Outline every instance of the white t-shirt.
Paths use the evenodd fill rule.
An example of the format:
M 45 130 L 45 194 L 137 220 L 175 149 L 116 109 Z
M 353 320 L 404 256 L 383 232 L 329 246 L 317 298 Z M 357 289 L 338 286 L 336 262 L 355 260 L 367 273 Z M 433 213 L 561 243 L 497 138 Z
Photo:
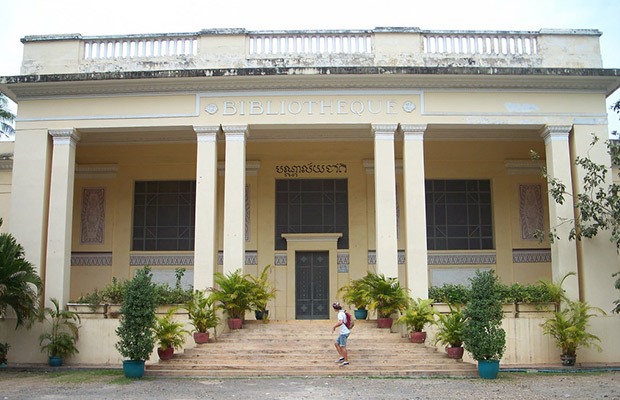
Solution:
M 346 326 L 346 315 L 344 310 L 340 310 L 338 314 L 338 320 L 339 322 L 342 321 L 342 323 L 340 326 L 340 334 L 342 335 L 344 334 L 345 335 L 350 333 L 350 331 Z

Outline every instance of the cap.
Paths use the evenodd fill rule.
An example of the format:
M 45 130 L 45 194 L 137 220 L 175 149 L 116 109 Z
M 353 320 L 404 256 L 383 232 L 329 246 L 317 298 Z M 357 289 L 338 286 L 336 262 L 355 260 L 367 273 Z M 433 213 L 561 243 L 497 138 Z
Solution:
M 336 309 L 342 309 L 342 308 L 339 302 L 334 302 L 332 305 L 333 308 Z

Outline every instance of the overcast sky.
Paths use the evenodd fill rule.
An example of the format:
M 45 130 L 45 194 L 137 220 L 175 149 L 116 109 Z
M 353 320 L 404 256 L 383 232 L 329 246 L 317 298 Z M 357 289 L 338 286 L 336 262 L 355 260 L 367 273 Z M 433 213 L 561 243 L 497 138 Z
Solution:
M 21 38 L 27 35 L 78 33 L 86 36 L 120 34 L 150 33 L 194 32 L 207 28 L 245 28 L 249 30 L 332 29 L 371 29 L 377 27 L 417 27 L 430 30 L 538 30 L 542 28 L 598 29 L 602 32 L 601 45 L 604 68 L 620 68 L 620 0 L 376 0 L 199 0 L 110 0 L 97 2 L 86 0 L 0 0 L 1 21 L 0 26 L 0 76 L 19 75 L 22 53 Z M 620 130 L 617 116 L 609 116 L 614 128 Z M 609 98 L 608 104 L 620 98 L 620 90 Z

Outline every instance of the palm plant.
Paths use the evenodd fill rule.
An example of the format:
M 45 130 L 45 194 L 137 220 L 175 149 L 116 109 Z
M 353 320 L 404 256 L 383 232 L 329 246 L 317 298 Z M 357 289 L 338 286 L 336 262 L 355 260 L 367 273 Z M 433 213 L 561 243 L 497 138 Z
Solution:
M 229 318 L 240 319 L 243 317 L 245 312 L 251 309 L 252 301 L 254 290 L 254 285 L 247 274 L 242 274 L 241 268 L 231 273 L 225 274 L 215 273 L 215 282 L 220 288 L 210 288 L 211 293 L 210 297 L 215 302 L 219 302 L 219 307 L 225 311 Z
M 369 278 L 370 272 L 366 277 L 350 281 L 348 284 L 340 288 L 338 292 L 342 295 L 343 301 L 354 306 L 358 310 L 364 310 L 368 306 L 370 302 L 369 293 L 369 287 L 367 283 Z
M 68 310 L 61 310 L 57 299 L 53 298 L 49 300 L 53 303 L 53 308 L 45 307 L 42 311 L 39 318 L 50 323 L 51 329 L 39 336 L 39 341 L 43 351 L 47 351 L 49 357 L 62 358 L 66 358 L 79 352 L 76 346 L 79 336 L 78 331 L 81 320 L 78 314 Z
M 435 336 L 435 344 L 440 343 L 440 344 L 452 347 L 461 347 L 463 343 L 463 329 L 465 322 L 465 318 L 458 304 L 453 305 L 449 303 L 450 313 L 448 314 L 438 314 L 439 319 L 437 323 L 438 329 Z
M 42 286 L 42 282 L 33 265 L 24 258 L 24 249 L 10 233 L 2 233 L 0 236 L 0 316 L 5 317 L 8 308 L 13 310 L 17 318 L 16 328 L 33 319 L 38 313 L 38 300 Z M 0 227 L 2 224 L 2 218 L 0 218 Z
M 8 137 L 13 136 L 15 133 L 12 123 L 15 119 L 15 115 L 9 111 L 8 106 L 8 100 L 5 95 L 0 93 L 0 134 L 5 135 Z
M 276 290 L 269 281 L 269 273 L 272 267 L 271 265 L 267 265 L 258 277 L 248 276 L 254 285 L 251 306 L 261 314 L 263 320 L 267 322 L 268 315 L 266 311 L 267 302 L 276 297 Z
M 184 324 L 178 321 L 173 320 L 174 313 L 179 309 L 175 307 L 168 310 L 168 311 L 163 317 L 156 317 L 156 322 L 153 330 L 155 337 L 159 344 L 160 350 L 165 350 L 169 348 L 181 348 L 185 342 L 185 335 L 190 333 L 184 329 Z
M 196 290 L 189 302 L 185 303 L 185 309 L 187 310 L 190 321 L 196 332 L 202 333 L 206 333 L 209 328 L 215 328 L 219 322 L 219 318 L 216 313 L 213 307 L 213 299 L 209 297 L 205 297 L 204 291 Z
M 432 307 L 433 299 L 422 299 L 418 298 L 417 300 L 411 299 L 409 305 L 401 317 L 397 319 L 396 324 L 405 323 L 412 332 L 422 332 L 426 324 L 434 323 L 436 313 Z
M 395 313 L 404 310 L 407 306 L 409 301 L 409 297 L 405 289 L 401 287 L 400 283 L 397 278 L 387 278 L 382 274 L 368 274 L 366 277 L 362 278 L 368 287 L 368 297 L 370 298 L 369 309 L 377 311 L 379 318 L 388 318 Z

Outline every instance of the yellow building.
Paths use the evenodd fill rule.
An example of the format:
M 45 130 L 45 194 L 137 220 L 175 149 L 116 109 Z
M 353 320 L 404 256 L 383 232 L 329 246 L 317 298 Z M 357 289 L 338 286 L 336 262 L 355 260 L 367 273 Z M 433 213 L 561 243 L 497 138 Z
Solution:
M 130 278 L 136 268 L 151 264 L 157 279 L 166 279 L 181 265 L 196 289 L 211 287 L 214 272 L 241 269 L 252 274 L 273 263 L 277 297 L 269 307 L 275 320 L 327 318 L 340 286 L 371 271 L 399 278 L 414 297 L 426 297 L 429 285 L 465 282 L 478 268 L 495 269 L 503 283 L 532 283 L 577 272 L 579 277 L 565 282 L 569 295 L 609 311 L 617 296 L 610 275 L 618 270 L 617 252 L 604 233 L 593 240 L 538 243 L 532 233 L 573 216 L 572 204 L 559 205 L 548 198 L 540 167 L 578 191 L 582 173 L 571 162 L 588 150 L 592 133 L 607 138 L 606 97 L 620 86 L 620 70 L 602 68 L 597 30 L 543 30 L 534 32 L 428 31 L 412 28 L 378 28 L 366 31 L 250 32 L 242 29 L 202 31 L 198 33 L 96 37 L 65 35 L 25 37 L 21 76 L 0 77 L 0 90 L 19 104 L 12 170 L 1 170 L 3 185 L 12 181 L 10 194 L 0 198 L 5 227 L 14 234 L 45 281 L 45 298 L 60 298 L 64 304 L 117 278 Z M 618 331 L 619 318 L 609 316 L 596 325 L 601 334 Z M 588 154 L 599 162 L 609 162 L 602 143 Z M 538 152 L 544 161 L 531 161 L 529 150 Z M 615 354 L 592 355 L 597 361 L 619 356 Z M 563 224 L 558 235 L 565 240 L 569 227 Z

